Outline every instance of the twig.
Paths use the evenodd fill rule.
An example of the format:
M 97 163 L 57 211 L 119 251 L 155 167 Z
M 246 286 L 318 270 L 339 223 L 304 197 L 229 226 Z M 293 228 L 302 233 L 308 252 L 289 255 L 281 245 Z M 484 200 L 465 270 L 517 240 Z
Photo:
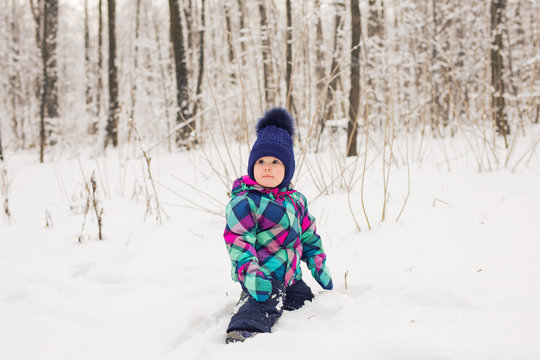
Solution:
M 95 173 L 93 173 L 90 180 L 91 190 L 91 194 L 92 206 L 94 210 L 96 217 L 98 225 L 98 236 L 99 240 L 103 240 L 102 233 L 103 208 L 98 206 L 98 202 L 96 194 L 97 194 L 97 183 L 95 177 Z
M 408 179 L 407 186 L 407 193 L 402 207 L 395 221 L 398 222 L 404 210 L 409 198 L 410 194 L 410 187 L 411 183 L 410 178 L 410 169 L 409 156 L 409 152 L 408 139 L 409 129 L 407 128 L 405 136 L 406 146 L 406 154 L 407 174 L 407 181 Z M 407 122 L 407 127 L 409 126 L 409 122 Z
M 152 174 L 151 167 L 151 158 L 143 147 L 140 135 L 133 119 L 129 118 L 128 123 L 134 132 L 136 141 L 138 142 L 140 150 L 142 153 L 146 163 L 146 172 L 151 184 L 154 196 L 154 200 L 156 205 L 156 219 L 160 225 L 162 223 L 161 208 L 154 181 Z
M 2 202 L 3 204 L 3 212 L 7 219 L 9 225 L 11 222 L 11 214 L 9 206 L 9 185 L 7 179 L 7 170 L 4 168 L 1 173 L 2 185 L 2 197 L 4 198 Z

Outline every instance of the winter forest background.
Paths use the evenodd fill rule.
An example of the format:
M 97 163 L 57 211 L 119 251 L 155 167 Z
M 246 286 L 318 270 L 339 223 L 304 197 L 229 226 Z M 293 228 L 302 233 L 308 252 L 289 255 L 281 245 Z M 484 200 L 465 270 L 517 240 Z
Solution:
M 298 1 L 202 0 L 191 1 L 5 0 L 0 19 L 2 77 L 0 119 L 1 153 L 44 150 L 43 161 L 52 161 L 48 154 L 90 147 L 122 146 L 136 141 L 131 119 L 145 141 L 173 152 L 224 141 L 252 141 L 252 124 L 269 106 L 287 106 L 298 120 L 298 143 L 309 153 L 329 148 L 333 138 L 340 154 L 356 155 L 375 146 L 377 152 L 388 151 L 406 136 L 416 139 L 467 138 L 468 150 L 475 153 L 480 170 L 501 162 L 509 164 L 498 152 L 510 153 L 520 137 L 539 121 L 539 4 L 535 1 L 430 1 L 380 1 Z M 410 156 L 423 156 L 421 145 Z M 448 148 L 445 157 L 454 155 Z

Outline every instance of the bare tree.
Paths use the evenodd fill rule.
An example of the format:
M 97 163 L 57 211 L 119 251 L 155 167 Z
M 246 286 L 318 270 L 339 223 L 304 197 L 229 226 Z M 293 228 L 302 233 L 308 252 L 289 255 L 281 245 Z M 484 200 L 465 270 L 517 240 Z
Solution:
M 343 55 L 342 46 L 343 28 L 344 24 L 343 17 L 343 13 L 345 8 L 345 4 L 342 0 L 335 2 L 335 10 L 336 8 L 334 23 L 335 26 L 334 31 L 334 40 L 331 65 L 329 72 L 329 81 L 326 96 L 325 103 L 323 107 L 325 114 L 321 119 L 319 131 L 319 138 L 324 130 L 326 123 L 326 121 L 334 119 L 337 106 L 337 100 L 335 93 L 341 85 L 341 59 Z
M 185 58 L 184 40 L 180 15 L 180 10 L 178 0 L 169 0 L 170 24 L 170 40 L 172 44 L 174 55 L 176 86 L 176 112 L 177 114 L 176 119 L 177 125 L 189 120 L 187 116 L 188 98 L 187 88 L 188 84 L 187 70 Z M 189 126 L 183 126 L 178 132 L 176 138 L 177 145 L 182 145 L 186 143 L 191 133 L 191 130 Z
M 383 6 L 379 0 L 369 0 L 368 5 L 368 13 L 367 30 L 368 40 L 366 45 L 367 61 L 366 67 L 367 89 L 365 89 L 366 97 L 366 101 L 370 106 L 365 106 L 366 116 L 374 115 L 379 118 L 379 124 L 382 124 L 384 100 L 382 94 L 387 94 L 388 90 L 384 85 L 386 82 L 381 78 L 381 74 L 384 74 L 384 60 L 381 54 L 384 50 L 382 41 L 384 24 L 383 11 L 379 8 Z
M 274 79 L 272 62 L 270 49 L 269 28 L 266 12 L 265 1 L 263 0 L 259 0 L 260 24 L 260 28 L 262 40 L 262 49 L 264 85 L 264 92 L 265 96 L 264 100 L 265 104 L 264 107 L 275 105 L 276 93 L 277 89 L 274 83 Z
M 361 28 L 361 16 L 358 0 L 351 0 L 351 21 L 352 25 L 351 58 L 351 85 L 349 99 L 349 119 L 347 129 L 347 148 L 346 150 L 347 156 L 357 156 L 357 134 L 358 114 L 360 95 L 360 50 Z
M 11 127 L 16 139 L 21 141 L 23 147 L 24 147 L 25 135 L 23 128 L 24 117 L 19 114 L 19 109 L 23 103 L 21 94 L 22 90 L 21 71 L 19 62 L 20 54 L 20 28 L 15 0 L 13 0 L 11 4 L 11 17 L 9 21 L 9 25 L 11 36 L 9 50 L 9 92 L 11 103 Z
M 36 41 L 41 50 L 42 64 L 41 94 L 40 119 L 40 161 L 43 162 L 45 144 L 48 137 L 50 144 L 54 143 L 51 139 L 52 130 L 50 126 L 54 126 L 54 119 L 58 118 L 57 70 L 56 53 L 58 18 L 58 0 L 37 0 L 37 9 L 32 0 L 30 0 L 31 9 L 36 23 Z
M 224 1 L 223 4 L 225 12 L 225 23 L 227 32 L 228 46 L 228 56 L 229 64 L 234 64 L 235 58 L 234 49 L 232 43 L 232 35 L 233 31 L 231 17 L 231 6 L 228 1 Z M 236 78 L 236 73 L 233 71 L 231 71 L 230 74 L 231 83 L 234 83 Z
M 325 85 L 324 57 L 324 53 L 323 46 L 324 48 L 322 22 L 320 14 L 321 9 L 320 6 L 320 0 L 316 0 L 315 7 L 317 15 L 316 34 L 316 80 L 316 87 L 317 91 L 316 95 L 316 99 L 320 99 L 317 110 L 317 124 L 321 130 L 317 139 L 318 142 L 324 126 L 324 105 L 322 105 L 323 101 L 321 101 Z
M 84 0 L 84 30 L 85 66 L 86 91 L 86 108 L 87 112 L 92 101 L 92 97 L 91 74 L 91 67 L 92 69 L 90 58 L 90 44 L 89 25 L 88 4 L 88 0 Z
M 52 119 L 58 118 L 58 104 L 57 81 L 58 76 L 57 71 L 56 48 L 57 44 L 58 12 L 58 0 L 44 0 L 44 7 L 46 31 L 43 32 L 44 36 L 44 44 L 42 57 L 47 68 L 47 77 L 43 81 L 45 88 L 45 100 L 46 116 L 49 120 Z
M 98 130 L 100 117 L 101 117 L 101 101 L 103 89 L 103 23 L 102 0 L 98 0 L 98 31 L 97 38 L 98 42 L 97 51 L 97 61 L 95 73 L 96 79 L 95 100 L 95 117 L 90 126 L 90 134 L 96 134 Z
M 136 95 L 137 93 L 138 66 L 139 46 L 140 20 L 140 16 L 141 0 L 137 0 L 136 3 L 135 29 L 135 34 L 133 56 L 133 67 L 131 75 L 131 92 L 130 90 L 131 98 L 131 102 L 130 119 L 135 120 Z M 128 141 L 132 140 L 131 139 L 131 134 L 132 130 L 130 126 Z
M 111 143 L 115 148 L 118 144 L 118 117 L 119 113 L 118 90 L 118 72 L 116 64 L 116 46 L 115 23 L 115 0 L 108 0 L 109 43 L 108 77 L 109 81 L 109 107 L 104 147 L 107 147 Z
M 447 125 L 448 121 L 448 109 L 444 105 L 443 79 L 447 77 L 448 70 L 444 64 L 439 51 L 437 47 L 441 47 L 441 43 L 447 43 L 447 39 L 442 40 L 443 33 L 440 18 L 442 18 L 443 14 L 439 14 L 436 0 L 432 0 L 432 20 L 433 24 L 432 41 L 431 76 L 432 90 L 432 101 L 431 105 L 432 111 L 432 128 L 437 130 L 442 121 L 443 125 Z
M 502 26 L 503 14 L 507 0 L 492 0 L 490 13 L 491 15 L 491 30 L 494 35 L 491 46 L 491 80 L 493 89 L 492 98 L 492 112 L 493 120 L 496 126 L 497 132 L 504 137 L 506 146 L 508 146 L 507 136 L 511 133 L 505 114 L 505 100 L 504 98 L 505 88 L 503 80 L 503 53 Z
M 286 39 L 286 77 L 286 107 L 294 111 L 294 103 L 292 93 L 292 64 L 293 60 L 292 55 L 292 39 L 293 33 L 292 29 L 291 6 L 291 0 L 286 0 L 287 25 L 286 34 L 287 34 Z
M 204 48 L 205 16 L 205 0 L 201 0 L 201 4 L 202 8 L 201 13 L 201 24 L 199 30 L 199 55 L 198 64 L 199 68 L 197 80 L 197 84 L 195 94 L 197 100 L 195 102 L 192 110 L 191 117 L 196 116 L 199 106 L 199 98 L 201 94 L 202 90 L 202 86 L 204 71 Z M 191 129 L 195 130 L 195 124 L 194 122 Z
M 240 35 L 240 40 L 241 52 L 239 58 L 242 66 L 243 64 L 244 66 L 244 58 L 246 50 L 246 44 L 245 39 L 243 39 L 244 34 L 245 30 L 245 11 L 246 13 L 244 0 L 237 0 L 239 9 Z

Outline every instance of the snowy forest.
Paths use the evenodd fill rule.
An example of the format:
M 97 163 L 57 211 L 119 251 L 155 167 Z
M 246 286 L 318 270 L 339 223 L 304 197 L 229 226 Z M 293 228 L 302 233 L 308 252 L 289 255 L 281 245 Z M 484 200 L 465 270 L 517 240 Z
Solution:
M 540 1 L 527 0 L 1 0 L 0 23 L 0 358 L 5 359 L 178 359 L 240 359 L 259 354 L 260 359 L 290 358 L 391 359 L 540 359 L 540 309 L 539 266 L 540 160 Z M 242 288 L 230 279 L 230 262 L 223 238 L 226 208 L 234 179 L 244 175 L 258 120 L 271 107 L 285 107 L 296 119 L 294 187 L 306 195 L 326 251 L 335 289 L 322 290 L 305 267 L 303 278 L 316 296 L 312 302 L 282 316 L 272 330 L 240 344 L 225 345 L 224 335 Z
M 530 126 L 539 123 L 539 9 L 536 1 L 378 1 L 263 1 L 237 0 L 215 1 L 130 1 L 6 0 L 0 21 L 2 35 L 0 61 L 2 65 L 0 154 L 32 150 L 41 154 L 41 161 L 47 161 L 47 153 L 93 146 L 102 148 L 122 146 L 135 140 L 133 125 L 150 142 L 174 151 L 183 151 L 212 141 L 237 140 L 252 136 L 251 126 L 267 107 L 283 106 L 291 110 L 298 122 L 298 142 L 309 152 L 328 148 L 331 135 L 342 142 L 338 152 L 358 156 L 371 136 L 379 149 L 405 134 L 429 138 L 470 137 L 470 151 L 478 152 L 479 163 L 498 154 L 499 148 L 509 149 Z

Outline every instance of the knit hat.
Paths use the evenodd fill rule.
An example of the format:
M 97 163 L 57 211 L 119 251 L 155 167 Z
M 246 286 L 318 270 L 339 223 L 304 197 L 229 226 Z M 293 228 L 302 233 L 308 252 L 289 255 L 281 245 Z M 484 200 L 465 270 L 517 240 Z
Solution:
M 280 188 L 289 185 L 295 170 L 295 161 L 292 137 L 294 134 L 294 121 L 290 113 L 284 108 L 279 107 L 268 110 L 256 125 L 257 139 L 252 147 L 248 162 L 248 175 L 254 181 L 254 166 L 256 161 L 261 158 L 267 156 L 272 156 L 280 160 L 283 164 L 285 168 L 285 173 L 283 181 L 277 186 Z

